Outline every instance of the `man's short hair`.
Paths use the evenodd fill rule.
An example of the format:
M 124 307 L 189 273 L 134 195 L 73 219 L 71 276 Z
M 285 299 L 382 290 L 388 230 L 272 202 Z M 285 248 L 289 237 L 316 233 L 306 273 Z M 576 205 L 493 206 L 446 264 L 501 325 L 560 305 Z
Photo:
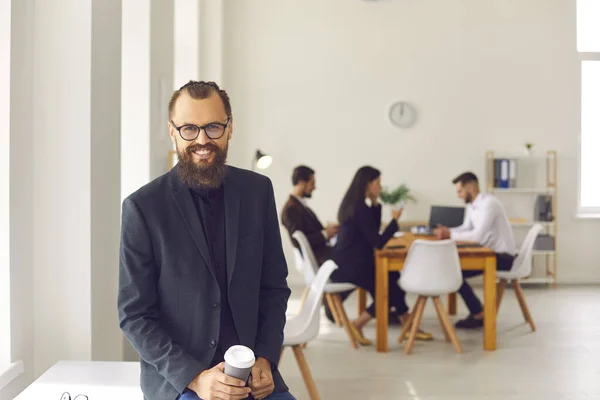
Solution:
M 458 176 L 454 179 L 453 179 L 452 183 L 455 184 L 459 182 L 464 186 L 465 184 L 472 183 L 474 182 L 477 186 L 478 184 L 478 179 L 476 175 L 474 173 L 470 172 L 464 172 Z
M 314 170 L 306 166 L 302 165 L 295 168 L 292 175 L 292 183 L 295 187 L 300 181 L 308 182 L 310 179 L 314 174 Z
M 222 101 L 228 118 L 232 118 L 232 111 L 229 97 L 226 91 L 219 88 L 219 87 L 215 82 L 195 81 L 190 80 L 190 81 L 177 90 L 173 93 L 168 105 L 168 110 L 169 118 L 172 117 L 175 104 L 180 95 L 185 92 L 193 99 L 206 99 L 214 93 L 218 94 Z

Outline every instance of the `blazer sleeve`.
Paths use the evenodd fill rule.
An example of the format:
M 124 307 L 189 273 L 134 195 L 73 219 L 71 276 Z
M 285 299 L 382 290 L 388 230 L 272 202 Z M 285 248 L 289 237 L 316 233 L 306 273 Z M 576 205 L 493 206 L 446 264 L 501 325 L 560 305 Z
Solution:
M 122 218 L 122 226 L 120 250 L 118 303 L 118 314 L 120 326 L 125 335 L 143 360 L 156 368 L 159 373 L 166 378 L 179 393 L 183 393 L 188 384 L 201 372 L 208 367 L 202 364 L 175 342 L 159 323 L 159 312 L 157 308 L 158 295 L 157 290 L 158 273 L 147 225 L 139 208 L 130 198 L 123 201 Z
M 268 197 L 265 212 L 263 255 L 260 283 L 257 335 L 254 351 L 258 357 L 262 357 L 270 361 L 274 367 L 278 365 L 283 341 L 283 333 L 286 317 L 287 302 L 291 293 L 286 280 L 288 273 L 287 266 L 283 251 L 272 183 L 269 179 L 268 188 Z
M 307 233 L 306 222 L 305 216 L 301 213 L 303 212 L 296 207 L 286 207 L 282 216 L 282 223 L 286 228 L 290 236 L 296 231 L 298 230 L 304 233 L 309 243 L 313 249 L 318 246 L 327 243 L 322 231 L 311 232 L 313 233 Z
M 368 207 L 366 204 L 359 204 L 355 211 L 355 218 L 357 227 L 363 236 L 373 248 L 380 249 L 384 247 L 387 242 L 391 239 L 396 231 L 398 231 L 398 225 L 396 220 L 392 220 L 388 225 L 383 233 L 379 235 L 379 229 L 381 221 L 381 206 Z

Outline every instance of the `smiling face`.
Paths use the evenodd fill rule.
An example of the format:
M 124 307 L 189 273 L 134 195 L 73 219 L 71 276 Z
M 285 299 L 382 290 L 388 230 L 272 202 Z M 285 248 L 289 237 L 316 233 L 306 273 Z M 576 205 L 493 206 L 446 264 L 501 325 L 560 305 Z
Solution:
M 199 187 L 214 188 L 220 186 L 226 173 L 226 163 L 229 141 L 232 136 L 232 123 L 226 112 L 223 101 L 217 92 L 213 91 L 205 98 L 194 98 L 184 89 L 174 103 L 169 124 L 170 136 L 177 149 L 179 170 L 182 179 L 189 187 Z M 186 140 L 194 137 L 197 133 L 196 139 Z M 201 127 L 199 133 L 197 127 Z

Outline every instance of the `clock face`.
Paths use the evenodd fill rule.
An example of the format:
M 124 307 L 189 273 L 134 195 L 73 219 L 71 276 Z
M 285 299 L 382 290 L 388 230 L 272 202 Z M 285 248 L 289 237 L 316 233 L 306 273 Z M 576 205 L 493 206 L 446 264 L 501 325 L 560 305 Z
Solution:
M 412 126 L 416 121 L 417 113 L 415 107 L 411 104 L 405 101 L 401 101 L 395 103 L 390 107 L 389 114 L 390 119 L 392 123 L 399 127 L 404 128 L 408 128 Z

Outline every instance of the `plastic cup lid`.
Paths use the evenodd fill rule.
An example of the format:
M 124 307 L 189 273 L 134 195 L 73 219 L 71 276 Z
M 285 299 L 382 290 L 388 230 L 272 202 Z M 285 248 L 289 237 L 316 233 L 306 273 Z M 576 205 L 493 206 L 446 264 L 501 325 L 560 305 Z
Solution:
M 224 356 L 225 362 L 230 365 L 237 368 L 249 368 L 253 366 L 255 362 L 255 357 L 253 351 L 249 348 L 245 346 L 241 345 L 236 345 L 229 348 L 226 352 Z

